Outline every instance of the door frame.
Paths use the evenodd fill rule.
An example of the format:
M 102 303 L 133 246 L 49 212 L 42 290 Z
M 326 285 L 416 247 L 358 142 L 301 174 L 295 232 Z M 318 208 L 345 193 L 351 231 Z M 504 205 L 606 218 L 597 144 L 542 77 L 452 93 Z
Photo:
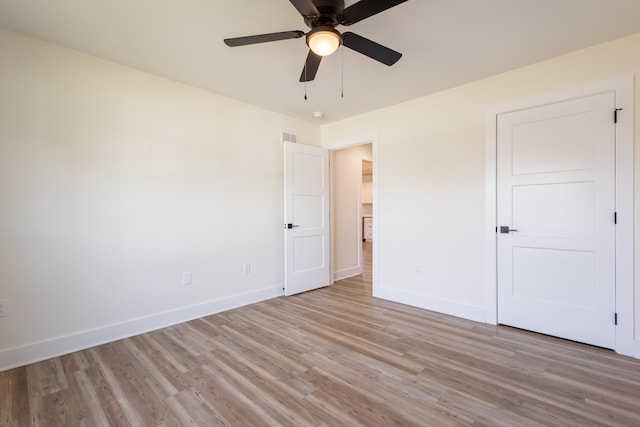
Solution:
M 379 251 L 380 245 L 378 229 L 379 227 L 379 207 L 380 205 L 378 193 L 379 183 L 379 147 L 377 134 L 373 134 L 349 139 L 322 143 L 322 147 L 327 149 L 331 152 L 360 145 L 371 144 L 372 148 L 373 175 L 372 179 L 373 185 L 373 202 L 372 206 L 373 222 L 373 237 L 372 260 L 372 290 L 373 296 L 376 296 L 379 288 Z M 330 226 L 331 234 L 333 235 L 334 220 L 332 207 L 330 209 Z M 330 189 L 330 200 L 333 205 L 333 182 L 331 182 Z M 334 271 L 332 263 L 331 279 L 333 284 Z M 331 254 L 332 260 L 334 251 L 332 238 Z M 332 165 L 329 165 L 332 172 Z M 362 239 L 360 237 L 360 244 Z
M 622 108 L 618 115 L 619 119 L 616 128 L 615 157 L 616 155 L 615 174 L 616 186 L 615 191 L 617 219 L 615 248 L 616 252 L 615 268 L 616 272 L 616 310 L 618 321 L 615 334 L 615 352 L 625 355 L 640 358 L 640 341 L 635 340 L 634 291 L 634 201 L 633 195 L 634 177 L 634 75 L 628 75 L 579 87 L 540 96 L 524 99 L 489 108 L 486 117 L 486 162 L 485 193 L 486 197 L 485 228 L 485 238 L 486 268 L 485 285 L 486 323 L 497 325 L 497 233 L 497 119 L 499 115 L 579 98 L 601 93 L 614 92 L 616 108 Z

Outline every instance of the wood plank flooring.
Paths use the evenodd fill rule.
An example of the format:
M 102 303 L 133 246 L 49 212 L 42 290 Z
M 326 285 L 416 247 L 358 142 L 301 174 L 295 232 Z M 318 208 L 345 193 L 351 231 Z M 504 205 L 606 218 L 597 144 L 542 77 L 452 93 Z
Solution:
M 274 299 L 16 369 L 0 373 L 0 426 L 54 425 L 77 426 L 177 426 L 182 425 L 285 426 L 447 426 L 451 425 L 522 426 L 640 426 L 640 360 L 623 357 L 610 351 L 508 328 L 476 323 L 372 298 L 369 263 L 362 276 L 346 279 L 331 287 L 291 297 Z

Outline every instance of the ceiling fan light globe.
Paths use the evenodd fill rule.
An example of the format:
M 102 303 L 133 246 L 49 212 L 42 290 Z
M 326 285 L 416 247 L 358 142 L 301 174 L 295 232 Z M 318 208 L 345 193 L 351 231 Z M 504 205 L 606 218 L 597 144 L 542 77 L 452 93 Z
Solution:
M 307 43 L 310 49 L 316 54 L 320 56 L 328 56 L 335 52 L 340 45 L 341 39 L 339 33 L 331 28 L 326 30 L 322 30 L 311 32 L 307 38 Z

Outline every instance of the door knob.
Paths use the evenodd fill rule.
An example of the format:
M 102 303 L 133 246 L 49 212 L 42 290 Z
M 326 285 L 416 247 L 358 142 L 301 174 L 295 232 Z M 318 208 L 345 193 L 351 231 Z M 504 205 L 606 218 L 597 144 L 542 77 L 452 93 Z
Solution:
M 291 229 L 295 227 L 299 227 L 299 225 L 291 224 L 293 223 L 287 223 L 289 224 L 285 224 L 284 228 L 289 229 Z
M 512 229 L 508 227 L 510 226 L 500 226 L 500 233 L 503 234 L 507 234 L 510 232 L 515 232 L 519 231 L 516 229 Z

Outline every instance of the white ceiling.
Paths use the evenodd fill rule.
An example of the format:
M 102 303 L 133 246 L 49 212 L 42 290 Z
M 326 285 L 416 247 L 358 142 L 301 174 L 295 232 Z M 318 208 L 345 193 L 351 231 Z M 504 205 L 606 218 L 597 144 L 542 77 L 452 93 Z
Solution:
M 294 7 L 285 0 L 0 0 L 0 26 L 89 53 L 107 59 L 305 120 L 313 121 L 312 112 L 321 110 L 326 115 L 319 123 L 330 122 L 401 102 L 640 31 L 640 0 L 411 0 L 347 28 L 352 31 L 403 53 L 402 59 L 391 68 L 348 49 L 324 59 L 315 80 L 307 84 L 308 100 L 304 100 L 304 84 L 298 81 L 306 55 L 304 38 L 233 48 L 223 45 L 222 38 L 291 30 L 308 30 Z M 344 98 L 341 94 L 342 66 L 344 70 Z M 347 6 L 356 2 L 347 0 Z

